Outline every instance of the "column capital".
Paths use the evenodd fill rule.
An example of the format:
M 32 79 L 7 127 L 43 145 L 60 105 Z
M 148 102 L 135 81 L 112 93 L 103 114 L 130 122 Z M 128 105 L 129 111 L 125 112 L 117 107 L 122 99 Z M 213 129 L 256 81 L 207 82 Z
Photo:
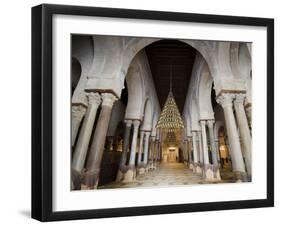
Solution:
M 101 97 L 99 93 L 93 92 L 89 92 L 91 93 L 87 93 L 86 95 L 88 99 L 90 105 L 94 104 L 99 105 L 100 105 L 101 101 Z
M 209 128 L 213 128 L 215 121 L 216 120 L 211 119 L 213 120 L 207 120 L 207 125 Z
M 235 98 L 235 94 L 231 93 L 223 93 L 218 97 L 217 97 L 216 101 L 224 108 L 228 106 L 232 107 L 232 103 L 234 98 Z
M 206 121 L 204 120 L 200 120 L 200 122 L 201 126 L 205 126 L 206 125 Z
M 149 131 L 144 131 L 145 135 L 149 137 L 151 132 Z
M 234 104 L 240 105 L 244 105 L 244 100 L 245 102 L 246 95 L 241 93 L 242 94 L 236 94 L 235 97 Z
M 124 122 L 125 123 L 127 127 L 131 127 L 132 123 L 132 120 L 128 119 L 125 119 Z
M 133 122 L 132 122 L 134 126 L 134 128 L 138 128 L 140 124 L 140 120 L 133 120 Z
M 102 106 L 107 106 L 112 107 L 114 103 L 117 99 L 116 96 L 110 93 L 103 93 L 101 94 L 102 102 Z
M 86 111 L 86 107 L 84 105 L 80 105 L 80 104 L 78 105 L 72 105 L 72 109 L 71 107 L 73 117 L 78 118 L 82 118 Z

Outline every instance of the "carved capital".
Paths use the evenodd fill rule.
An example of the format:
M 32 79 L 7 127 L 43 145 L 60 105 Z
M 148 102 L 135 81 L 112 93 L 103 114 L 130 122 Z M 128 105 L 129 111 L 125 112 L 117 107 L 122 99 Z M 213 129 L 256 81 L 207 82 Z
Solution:
M 114 103 L 117 99 L 116 96 L 110 93 L 103 93 L 101 94 L 102 102 L 102 106 L 107 106 L 112 107 Z
M 203 128 L 206 124 L 206 121 L 205 120 L 201 120 L 200 123 Z
M 134 129 L 138 129 L 138 128 L 140 125 L 140 121 L 138 120 L 133 120 L 133 123 Z
M 207 120 L 207 125 L 209 129 L 213 129 L 215 120 Z
M 91 93 L 88 93 L 86 94 L 88 98 L 89 104 L 91 105 L 95 105 L 99 106 L 101 102 L 101 97 L 99 93 L 89 92 Z
M 147 140 L 150 136 L 150 132 L 148 131 L 146 131 L 145 134 L 147 138 Z
M 235 97 L 234 104 L 237 105 L 244 105 L 244 103 L 246 96 L 245 94 L 236 94 Z
M 146 132 L 141 130 L 140 132 L 140 136 L 142 136 L 143 137 L 145 133 Z
M 85 106 L 81 105 L 73 105 L 72 108 L 72 116 L 75 118 L 82 119 L 83 115 L 85 114 L 86 110 Z
M 126 127 L 131 127 L 132 123 L 132 120 L 126 119 L 124 121 L 126 125 Z
M 232 103 L 234 98 L 235 98 L 235 94 L 229 93 L 222 93 L 217 99 L 217 101 L 223 108 L 228 107 L 232 107 Z

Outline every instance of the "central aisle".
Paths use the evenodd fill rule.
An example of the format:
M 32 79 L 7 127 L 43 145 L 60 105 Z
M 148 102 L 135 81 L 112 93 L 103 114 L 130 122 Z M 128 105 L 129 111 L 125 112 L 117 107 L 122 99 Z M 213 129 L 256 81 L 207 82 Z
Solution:
M 153 187 L 157 186 L 164 187 L 175 185 L 183 185 L 211 183 L 206 181 L 202 179 L 200 174 L 193 173 L 192 170 L 188 169 L 183 163 L 162 163 L 158 165 L 157 170 L 152 170 L 147 173 L 137 176 L 136 181 L 128 183 L 116 182 L 98 187 L 101 189 L 114 188 L 123 188 L 144 187 Z M 217 183 L 216 181 L 212 183 Z

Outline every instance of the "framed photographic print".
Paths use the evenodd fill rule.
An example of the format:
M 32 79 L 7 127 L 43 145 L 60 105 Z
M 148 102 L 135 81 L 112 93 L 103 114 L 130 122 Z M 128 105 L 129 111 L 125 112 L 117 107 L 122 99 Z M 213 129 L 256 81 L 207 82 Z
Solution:
M 194 14 L 183 13 L 43 4 L 32 8 L 32 217 L 41 221 L 46 221 L 172 213 L 246 208 L 269 207 L 274 205 L 274 39 L 274 19 Z

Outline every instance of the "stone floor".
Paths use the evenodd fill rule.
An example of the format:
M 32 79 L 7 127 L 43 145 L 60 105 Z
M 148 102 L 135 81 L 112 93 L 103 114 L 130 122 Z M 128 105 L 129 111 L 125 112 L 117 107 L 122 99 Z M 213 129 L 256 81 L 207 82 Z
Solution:
M 221 183 L 225 183 L 234 182 L 234 178 L 232 173 L 227 170 L 222 171 L 222 181 L 215 181 L 211 182 L 209 181 L 203 180 L 201 175 L 192 172 L 187 166 L 182 163 L 161 163 L 156 170 L 152 170 L 145 174 L 138 175 L 135 181 L 129 183 L 115 182 L 105 185 L 99 187 L 99 189 L 118 188 L 146 187 L 156 187 L 154 186 L 164 187 L 176 185 L 185 185 L 198 184 Z

